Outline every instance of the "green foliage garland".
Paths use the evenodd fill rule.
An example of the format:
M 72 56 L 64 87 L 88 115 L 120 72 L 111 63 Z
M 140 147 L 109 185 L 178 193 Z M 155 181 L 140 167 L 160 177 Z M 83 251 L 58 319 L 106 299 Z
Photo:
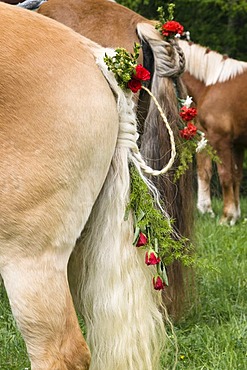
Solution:
M 138 235 L 140 231 L 146 235 L 148 239 L 146 244 L 142 247 L 147 251 L 154 250 L 161 261 L 157 266 L 157 273 L 162 276 L 164 281 L 168 284 L 165 268 L 176 260 L 181 261 L 186 266 L 192 265 L 194 262 L 194 247 L 186 238 L 174 236 L 174 230 L 172 226 L 173 222 L 174 221 L 166 219 L 161 210 L 157 207 L 156 203 L 147 186 L 134 166 L 130 165 L 131 183 L 131 188 L 130 201 L 126 213 L 127 216 L 130 211 L 133 211 L 135 224 L 135 236 L 133 244 L 136 244 L 137 235 Z

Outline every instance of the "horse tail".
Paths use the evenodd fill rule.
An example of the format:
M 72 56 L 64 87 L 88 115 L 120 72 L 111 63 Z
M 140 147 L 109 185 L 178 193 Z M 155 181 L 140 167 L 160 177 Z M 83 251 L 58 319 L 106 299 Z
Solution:
M 139 23 L 137 28 L 139 37 L 150 45 L 154 60 L 154 67 L 151 90 L 162 108 L 173 131 L 175 140 L 177 147 L 180 143 L 179 126 L 181 119 L 179 115 L 178 98 L 186 98 L 186 90 L 181 80 L 180 75 L 183 71 L 185 66 L 184 54 L 175 41 L 171 44 L 162 39 L 160 35 L 151 24 L 143 23 Z M 192 240 L 193 234 L 193 220 L 194 208 L 192 179 L 193 181 L 192 168 L 190 168 L 174 183 L 174 175 L 178 166 L 178 159 L 177 157 L 172 168 L 166 175 L 151 178 L 159 192 L 165 208 L 170 216 L 174 221 L 173 226 L 176 232 L 174 238 L 182 236 Z M 156 106 L 151 99 L 144 126 L 144 131 L 141 140 L 141 153 L 151 167 L 158 170 L 162 168 L 168 162 L 170 154 L 170 147 L 169 136 L 167 130 Z M 176 261 L 168 267 L 169 288 L 166 292 L 166 296 L 165 300 L 170 314 L 176 319 L 180 317 L 185 307 L 185 303 L 189 297 L 185 295 L 185 288 L 189 282 L 193 288 L 193 273 L 190 269 L 186 268 L 180 262 Z
M 133 221 L 131 215 L 125 218 L 126 208 L 129 201 L 130 177 L 129 173 L 130 147 L 135 132 L 133 125 L 135 118 L 131 99 L 126 99 L 121 89 L 114 82 L 110 73 L 104 70 L 105 75 L 116 96 L 118 102 L 120 121 L 119 136 L 115 152 L 107 177 L 84 230 L 71 256 L 69 264 L 69 277 L 72 294 L 76 305 L 85 319 L 87 334 L 87 342 L 92 354 L 91 370 L 106 370 L 154 370 L 158 369 L 161 349 L 164 343 L 165 335 L 163 316 L 160 310 L 161 300 L 160 292 L 154 290 L 152 284 L 153 270 L 145 265 L 143 251 L 133 246 Z

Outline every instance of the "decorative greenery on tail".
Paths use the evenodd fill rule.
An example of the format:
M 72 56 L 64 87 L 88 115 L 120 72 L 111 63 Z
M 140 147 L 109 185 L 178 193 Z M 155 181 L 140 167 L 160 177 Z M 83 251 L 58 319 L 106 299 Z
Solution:
M 186 238 L 180 237 L 174 238 L 174 230 L 172 225 L 173 221 L 168 218 L 164 217 L 164 210 L 162 210 L 161 205 L 156 202 L 149 188 L 133 165 L 130 166 L 131 181 L 131 187 L 130 202 L 127 208 L 126 217 L 128 217 L 129 212 L 132 211 L 134 215 L 134 236 L 133 245 L 146 251 L 145 256 L 145 262 L 147 266 L 152 265 L 156 265 L 156 273 L 153 278 L 153 283 L 154 289 L 159 290 L 163 289 L 169 284 L 166 272 L 166 268 L 176 260 L 180 260 L 185 266 L 191 266 L 194 262 L 194 247 Z

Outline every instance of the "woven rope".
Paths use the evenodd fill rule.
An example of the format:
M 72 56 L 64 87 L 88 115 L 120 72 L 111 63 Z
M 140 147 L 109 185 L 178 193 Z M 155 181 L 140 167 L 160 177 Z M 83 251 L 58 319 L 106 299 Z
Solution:
M 167 173 L 169 171 L 173 164 L 176 156 L 176 149 L 174 137 L 173 132 L 167 120 L 167 119 L 158 102 L 154 95 L 153 95 L 149 89 L 143 86 L 142 89 L 144 89 L 150 95 L 154 102 L 164 122 L 169 134 L 171 147 L 171 155 L 167 165 L 160 170 L 155 170 L 148 166 L 143 159 L 137 146 L 136 146 L 138 150 L 132 150 L 133 155 L 136 160 L 137 160 L 139 164 L 141 169 L 147 174 L 155 176 L 159 176 L 159 175 Z
M 148 166 L 142 156 L 137 145 L 138 134 L 137 131 L 136 118 L 133 112 L 133 104 L 132 96 L 128 94 L 125 94 L 126 99 L 127 103 L 127 109 L 125 105 L 124 112 L 120 112 L 121 119 L 117 145 L 127 147 L 131 149 L 132 155 L 132 159 L 139 168 L 145 173 L 149 175 L 156 176 L 167 173 L 172 166 L 174 162 L 176 154 L 176 149 L 174 137 L 173 132 L 169 124 L 165 115 L 160 106 L 160 105 L 155 97 L 148 88 L 144 87 L 141 88 L 148 92 L 155 104 L 164 122 L 169 134 L 171 146 L 171 156 L 166 166 L 160 170 L 155 170 Z

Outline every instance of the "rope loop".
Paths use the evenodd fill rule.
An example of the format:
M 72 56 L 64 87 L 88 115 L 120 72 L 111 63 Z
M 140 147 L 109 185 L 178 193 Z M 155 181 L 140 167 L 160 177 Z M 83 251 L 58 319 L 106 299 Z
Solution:
M 153 100 L 164 122 L 169 134 L 171 147 L 171 155 L 167 165 L 160 170 L 155 170 L 148 166 L 143 159 L 139 150 L 132 150 L 132 153 L 137 162 L 139 163 L 140 167 L 146 174 L 154 176 L 158 176 L 167 173 L 171 168 L 175 160 L 176 154 L 176 149 L 173 131 L 172 130 L 164 113 L 160 105 L 155 97 L 148 88 L 142 86 L 142 90 L 143 88 L 150 96 Z
M 125 97 L 127 105 L 125 104 L 122 112 L 119 104 L 120 122 L 120 126 L 117 145 L 121 147 L 127 147 L 131 150 L 132 158 L 131 158 L 136 166 L 143 172 L 148 175 L 157 176 L 167 173 L 171 168 L 175 160 L 176 154 L 176 149 L 173 131 L 172 130 L 164 113 L 160 105 L 155 97 L 147 87 L 141 86 L 150 96 L 153 100 L 164 122 L 169 134 L 171 146 L 171 155 L 169 160 L 166 166 L 160 170 L 155 170 L 148 166 L 142 156 L 139 150 L 137 143 L 138 136 L 137 130 L 136 119 L 135 115 L 133 111 L 133 101 L 131 95 L 125 93 Z

